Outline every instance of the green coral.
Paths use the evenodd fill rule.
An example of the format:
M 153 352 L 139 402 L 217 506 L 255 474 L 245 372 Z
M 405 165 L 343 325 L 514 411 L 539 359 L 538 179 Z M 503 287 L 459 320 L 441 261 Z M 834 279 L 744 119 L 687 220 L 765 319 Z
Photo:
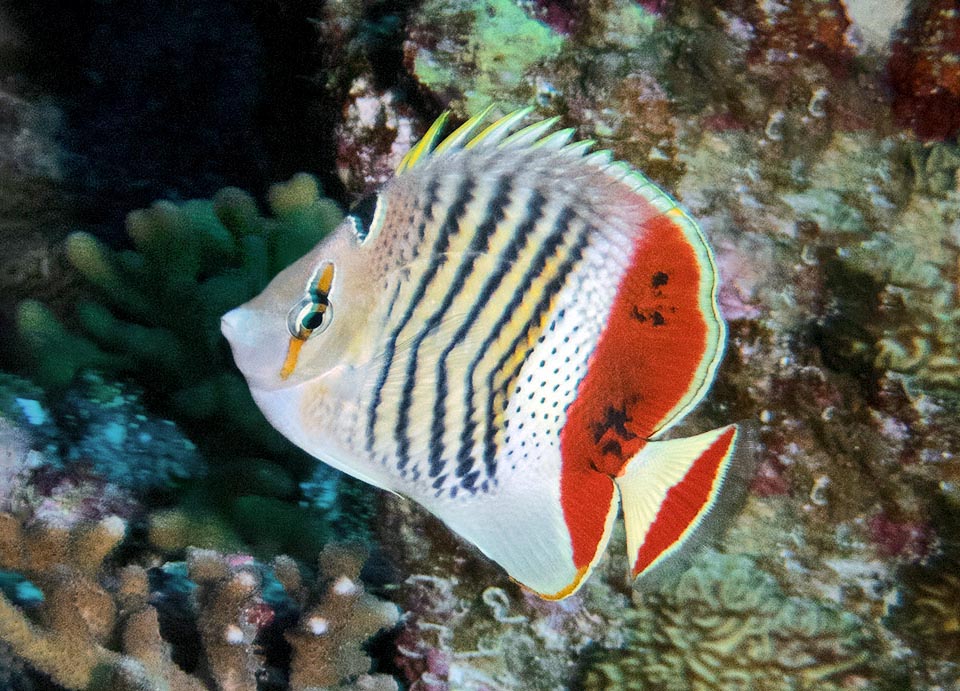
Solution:
M 273 186 L 269 198 L 273 218 L 261 215 L 253 198 L 235 187 L 223 189 L 211 200 L 194 200 L 181 203 L 162 201 L 127 215 L 127 231 L 134 249 L 115 252 L 87 233 L 75 232 L 67 239 L 66 254 L 71 264 L 99 291 L 100 301 L 81 301 L 68 323 L 60 322 L 50 309 L 37 301 L 24 301 L 18 308 L 18 329 L 38 384 L 57 387 L 67 385 L 82 368 L 93 368 L 134 377 L 155 394 L 160 394 L 176 416 L 194 420 L 218 419 L 234 434 L 262 442 L 276 437 L 257 410 L 242 379 L 234 369 L 218 328 L 222 314 L 259 293 L 276 273 L 309 250 L 340 221 L 342 213 L 332 201 L 323 197 L 314 177 L 301 173 L 285 184 Z
M 420 82 L 437 93 L 460 96 L 463 100 L 453 105 L 464 113 L 474 113 L 495 100 L 506 110 L 528 105 L 535 91 L 532 75 L 536 65 L 557 56 L 563 44 L 563 39 L 544 24 L 532 18 L 511 0 L 488 0 L 478 3 L 466 4 L 449 0 L 430 0 L 419 9 L 419 21 L 424 32 L 436 33 L 437 29 L 446 37 L 430 49 L 422 48 L 416 52 L 413 62 L 413 71 Z
M 870 660 L 868 641 L 858 618 L 811 601 L 786 596 L 774 578 L 758 568 L 754 561 L 745 556 L 709 553 L 680 577 L 675 587 L 652 597 L 636 613 L 628 649 L 605 655 L 588 667 L 581 682 L 584 689 L 657 689 L 663 691 L 705 691 L 709 689 L 825 690 L 842 688 L 841 676 L 864 667 Z

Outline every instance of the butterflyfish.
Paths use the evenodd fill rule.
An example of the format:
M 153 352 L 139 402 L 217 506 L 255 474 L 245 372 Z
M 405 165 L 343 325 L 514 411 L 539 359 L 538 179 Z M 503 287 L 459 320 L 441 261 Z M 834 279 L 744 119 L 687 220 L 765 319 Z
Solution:
M 637 171 L 563 129 L 555 131 L 556 117 L 518 129 L 529 107 L 484 126 L 488 108 L 442 139 L 446 115 L 436 121 L 381 190 L 359 202 L 333 233 L 277 276 L 259 296 L 223 316 L 222 328 L 256 403 L 274 426 L 302 449 L 351 476 L 416 501 L 499 565 L 518 583 L 550 600 L 573 594 L 599 561 L 622 505 L 632 576 L 644 574 L 678 551 L 717 504 L 737 447 L 738 427 L 734 424 L 685 439 L 664 437 L 707 394 L 724 350 L 727 332 L 717 304 L 718 278 L 713 254 L 698 226 L 674 200 Z

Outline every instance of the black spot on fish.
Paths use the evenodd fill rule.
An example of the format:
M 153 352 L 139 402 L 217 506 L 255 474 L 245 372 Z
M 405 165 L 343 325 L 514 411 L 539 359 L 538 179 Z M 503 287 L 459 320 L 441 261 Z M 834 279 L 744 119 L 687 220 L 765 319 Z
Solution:
M 640 322 L 641 323 L 645 323 L 647 320 L 647 318 L 640 310 L 635 304 L 632 308 L 632 318 Z
M 613 455 L 619 458 L 623 458 L 623 452 L 621 444 L 615 440 L 610 440 L 603 445 L 600 450 L 602 455 Z
M 612 430 L 616 436 L 624 440 L 630 440 L 636 438 L 637 435 L 626 428 L 626 423 L 633 421 L 626 411 L 626 404 L 620 408 L 615 408 L 612 406 L 608 406 L 603 420 L 595 422 L 591 424 L 591 430 L 594 436 L 594 442 L 599 443 L 601 439 L 607 432 Z
M 658 288 L 663 286 L 667 284 L 669 280 L 669 275 L 663 272 L 656 272 L 652 277 L 651 284 L 653 288 Z
M 651 316 L 653 327 L 665 325 L 665 319 L 659 311 L 654 311 Z

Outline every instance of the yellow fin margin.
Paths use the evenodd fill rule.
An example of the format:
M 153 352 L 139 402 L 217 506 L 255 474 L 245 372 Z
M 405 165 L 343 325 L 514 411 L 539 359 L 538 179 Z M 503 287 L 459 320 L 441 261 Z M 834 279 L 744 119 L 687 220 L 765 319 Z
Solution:
M 478 130 L 482 123 L 493 109 L 494 105 L 491 104 L 475 115 L 471 117 L 440 143 L 433 152 L 438 155 L 446 151 L 457 147 L 472 137 L 474 133 Z
M 418 143 L 407 152 L 396 169 L 396 173 L 398 174 L 409 168 L 413 167 L 421 158 L 430 153 L 435 143 L 449 116 L 449 111 L 445 111 L 437 119 L 427 131 Z

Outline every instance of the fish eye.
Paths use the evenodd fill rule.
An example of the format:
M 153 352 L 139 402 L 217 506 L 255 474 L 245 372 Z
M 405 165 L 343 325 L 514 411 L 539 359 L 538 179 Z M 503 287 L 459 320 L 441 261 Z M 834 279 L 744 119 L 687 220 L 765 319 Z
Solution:
M 332 306 L 326 302 L 316 302 L 310 297 L 304 297 L 288 312 L 287 323 L 288 331 L 292 337 L 302 341 L 317 333 L 320 333 L 326 329 L 332 320 Z
M 379 193 L 373 193 L 364 197 L 352 205 L 347 218 L 351 221 L 354 231 L 362 245 L 378 232 L 383 222 L 383 209 L 385 205 Z

